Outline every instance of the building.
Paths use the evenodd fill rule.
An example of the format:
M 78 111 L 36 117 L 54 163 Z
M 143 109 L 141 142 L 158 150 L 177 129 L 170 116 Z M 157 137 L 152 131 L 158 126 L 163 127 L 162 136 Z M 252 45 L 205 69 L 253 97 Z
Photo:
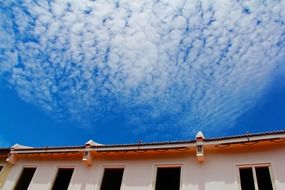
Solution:
M 280 131 L 215 138 L 205 138 L 200 131 L 194 140 L 169 142 L 146 143 L 109 145 L 101 145 L 90 140 L 84 146 L 56 147 L 41 147 L 35 148 L 18 145 L 14 145 L 11 149 L 0 149 L 0 190 L 20 190 L 24 189 L 35 190 L 48 190 L 52 189 L 69 190 L 176 190 L 253 190 L 285 190 L 285 131 Z

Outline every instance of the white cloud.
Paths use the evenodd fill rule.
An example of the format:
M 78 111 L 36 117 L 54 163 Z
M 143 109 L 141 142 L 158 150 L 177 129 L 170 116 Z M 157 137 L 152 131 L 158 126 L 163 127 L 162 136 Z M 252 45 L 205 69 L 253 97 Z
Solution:
M 77 120 L 102 119 L 105 113 L 116 113 L 116 109 L 130 110 L 126 115 L 130 122 L 144 124 L 146 120 L 153 121 L 169 116 L 176 117 L 174 126 L 181 127 L 182 131 L 208 127 L 214 128 L 232 126 L 239 116 L 254 105 L 263 94 L 275 68 L 280 64 L 279 60 L 285 49 L 285 1 L 270 3 L 251 1 L 240 2 L 236 1 L 107 1 L 53 1 L 49 3 L 39 3 L 27 0 L 22 3 L 0 4 L 2 10 L 0 34 L 0 73 L 22 98 L 39 106 L 48 111 L 66 118 L 70 117 Z M 141 112 L 135 113 L 136 108 Z

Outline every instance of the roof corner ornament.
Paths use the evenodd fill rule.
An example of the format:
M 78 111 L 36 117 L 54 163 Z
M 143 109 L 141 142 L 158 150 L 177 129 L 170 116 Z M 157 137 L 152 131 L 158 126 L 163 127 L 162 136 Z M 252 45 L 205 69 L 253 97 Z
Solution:
M 82 160 L 87 166 L 91 166 L 93 161 L 93 159 L 90 151 L 84 151 L 84 154 Z
M 91 166 L 93 161 L 93 159 L 91 153 L 91 149 L 90 151 L 91 146 L 93 146 L 94 141 L 90 140 L 91 141 L 88 141 L 85 145 L 86 150 L 84 151 L 82 160 L 87 166 Z
M 103 144 L 98 143 L 92 140 L 90 140 L 86 142 L 85 145 L 86 146 L 102 146 Z
M 13 165 L 16 163 L 17 159 L 16 155 L 13 153 L 11 153 L 7 156 L 9 157 L 5 160 L 8 162 Z
M 13 150 L 20 149 L 32 149 L 33 147 L 23 145 L 19 144 L 15 144 L 11 147 Z
M 204 151 L 204 145 L 203 147 L 205 137 L 204 136 L 202 132 L 200 130 L 196 135 L 196 155 L 197 159 L 199 162 L 203 162 L 205 160 Z

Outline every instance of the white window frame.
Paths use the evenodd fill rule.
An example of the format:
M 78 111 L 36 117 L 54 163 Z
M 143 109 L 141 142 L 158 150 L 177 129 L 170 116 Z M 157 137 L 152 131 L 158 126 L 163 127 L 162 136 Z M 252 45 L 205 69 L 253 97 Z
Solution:
M 124 185 L 125 175 L 127 165 L 125 164 L 103 164 L 100 169 L 100 181 L 98 181 L 98 190 L 100 190 L 102 185 L 104 175 L 105 171 L 105 169 L 123 169 L 123 174 L 121 184 L 121 190 L 123 185 Z
M 268 167 L 270 176 L 270 178 L 272 185 L 273 190 L 276 190 L 275 186 L 274 179 L 272 171 L 272 167 L 270 163 L 262 163 L 258 164 L 251 164 L 237 165 L 237 170 L 238 182 L 239 190 L 243 190 L 241 188 L 241 182 L 239 169 L 242 168 L 251 168 L 252 170 L 253 177 L 255 190 L 259 190 L 258 185 L 256 173 L 256 169 L 254 168 L 263 167 Z
M 152 190 L 155 190 L 156 185 L 157 173 L 158 168 L 180 168 L 180 185 L 179 189 L 181 190 L 182 189 L 183 173 L 183 164 L 174 164 L 176 163 L 172 164 L 173 163 L 167 164 L 167 163 L 165 164 L 154 164 L 154 170 L 153 175 L 154 173 L 153 177 Z
M 70 183 L 72 182 L 73 176 L 76 174 L 74 174 L 76 170 L 76 166 L 78 165 L 63 165 L 57 164 L 55 168 L 56 168 L 55 173 L 54 172 L 53 177 L 49 186 L 49 189 L 52 189 L 54 185 L 59 169 L 73 169 L 73 172 L 71 177 L 70 182 L 68 186 L 69 189 Z
M 20 179 L 22 173 L 25 168 L 35 168 L 35 171 L 28 187 L 30 187 L 30 186 L 32 183 L 34 179 L 37 174 L 39 165 L 35 164 L 37 165 L 23 165 L 21 168 L 20 172 L 18 174 L 13 186 L 13 190 L 15 188 L 17 184 Z

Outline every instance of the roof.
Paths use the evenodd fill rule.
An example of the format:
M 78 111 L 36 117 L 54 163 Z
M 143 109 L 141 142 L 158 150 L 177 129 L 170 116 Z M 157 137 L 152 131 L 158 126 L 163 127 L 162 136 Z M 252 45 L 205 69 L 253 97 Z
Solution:
M 285 130 L 278 130 L 276 131 L 271 131 L 256 133 L 248 133 L 240 135 L 227 136 L 221 137 L 207 138 L 203 140 L 205 141 L 212 141 L 223 140 L 234 139 L 241 138 L 254 137 L 263 136 L 280 135 L 285 134 Z
M 43 152 L 68 152 L 81 151 L 92 150 L 100 152 L 101 151 L 111 151 L 132 150 L 136 149 L 145 150 L 156 149 L 185 148 L 192 147 L 196 146 L 196 139 L 202 135 L 202 132 L 199 132 L 195 139 L 190 140 L 174 141 L 157 142 L 143 143 L 142 142 L 127 144 L 111 144 L 103 145 L 90 140 L 84 145 L 78 146 L 66 146 L 44 147 L 28 147 L 20 145 L 15 145 L 11 148 L 11 152 L 23 153 Z M 230 144 L 243 143 L 255 141 L 259 141 L 279 139 L 285 139 L 285 130 L 280 130 L 278 131 L 271 131 L 259 133 L 248 133 L 240 135 L 229 136 L 209 138 L 204 138 L 203 141 L 205 145 Z
M 203 163 L 205 159 L 204 152 L 207 151 L 228 150 L 228 148 L 234 148 L 246 147 L 254 145 L 254 148 L 263 147 L 269 145 L 276 145 L 281 148 L 285 148 L 285 130 L 280 130 L 278 131 L 272 131 L 260 133 L 248 133 L 241 135 L 230 136 L 210 138 L 205 138 L 202 132 L 198 132 L 195 139 L 190 140 L 142 143 L 140 140 L 138 143 L 126 144 L 115 144 L 103 145 L 90 140 L 81 146 L 67 146 L 45 147 L 30 147 L 17 144 L 9 148 L 0 149 L 0 157 L 5 159 L 11 164 L 15 164 L 18 158 L 24 158 L 29 159 L 33 158 L 49 159 L 60 158 L 79 159 L 89 166 L 92 162 L 94 155 L 101 157 L 110 156 L 121 156 L 127 153 L 131 156 L 147 152 L 147 155 L 161 155 L 161 153 L 170 154 L 175 153 L 186 153 L 195 152 L 198 161 Z M 203 149 L 199 149 L 200 145 Z

